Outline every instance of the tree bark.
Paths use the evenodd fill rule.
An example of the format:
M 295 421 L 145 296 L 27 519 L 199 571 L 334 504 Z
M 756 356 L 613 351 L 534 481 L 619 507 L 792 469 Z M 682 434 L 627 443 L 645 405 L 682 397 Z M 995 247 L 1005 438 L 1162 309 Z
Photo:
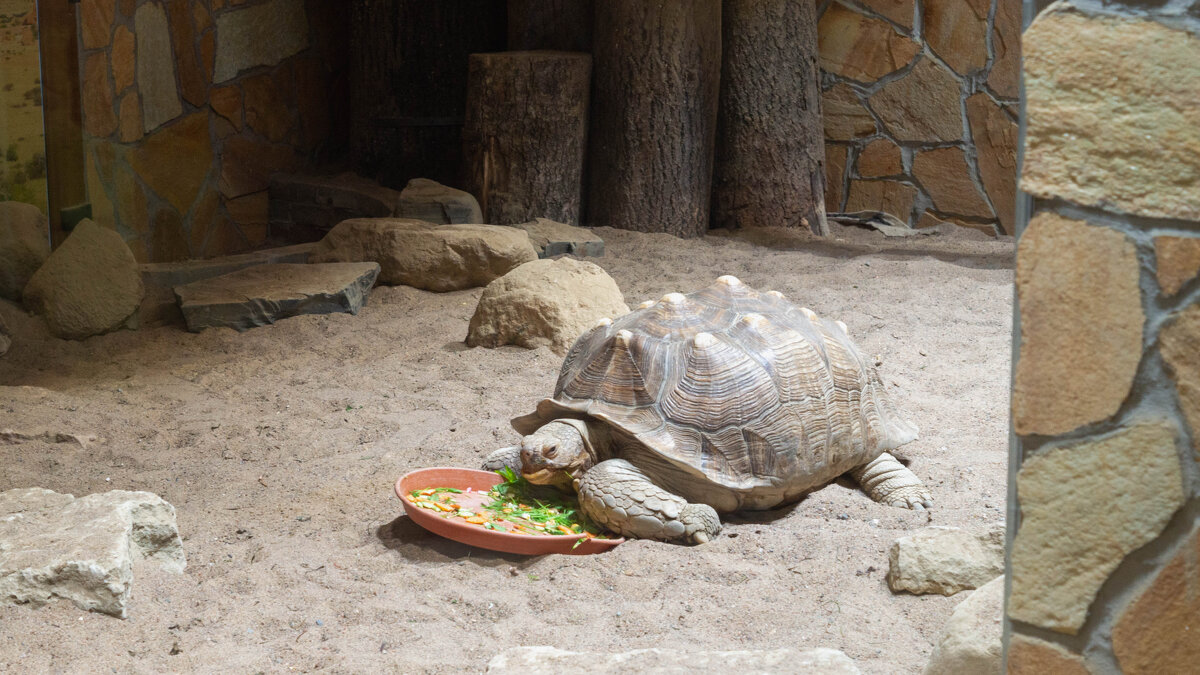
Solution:
M 508 0 L 508 50 L 551 50 L 591 52 L 592 44 L 593 0 Z
M 828 235 L 825 213 L 825 161 L 815 9 L 812 2 L 781 0 L 725 0 L 723 11 L 723 59 L 715 175 L 713 189 L 713 225 L 730 228 L 771 226 L 804 227 L 819 235 Z
M 592 59 L 585 53 L 544 51 L 521 51 L 470 55 L 466 113 L 463 135 L 466 189 L 478 198 L 486 223 L 507 224 L 527 222 L 539 216 L 570 224 L 579 223 Z
M 603 0 L 596 3 L 593 40 L 594 78 L 594 103 L 589 165 L 590 183 L 590 221 L 594 224 L 648 232 L 664 232 L 683 237 L 701 237 L 708 229 L 721 57 L 721 8 L 719 0 Z

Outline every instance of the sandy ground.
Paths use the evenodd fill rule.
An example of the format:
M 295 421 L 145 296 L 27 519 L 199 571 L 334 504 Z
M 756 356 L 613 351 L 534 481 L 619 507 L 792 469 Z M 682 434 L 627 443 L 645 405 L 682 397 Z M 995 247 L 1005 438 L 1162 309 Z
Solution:
M 609 256 L 595 260 L 617 280 L 630 305 L 673 291 L 688 292 L 729 273 L 760 289 L 777 289 L 819 313 L 842 319 L 865 352 L 883 358 L 882 374 L 923 432 L 904 452 L 935 493 L 936 508 L 928 515 L 876 505 L 850 484 L 829 484 L 789 509 L 730 518 L 717 540 L 694 548 L 633 540 L 604 555 L 527 558 L 472 549 L 425 533 L 404 516 L 391 484 L 404 471 L 430 465 L 475 466 L 487 452 L 516 439 L 507 422 L 551 392 L 561 358 L 545 349 L 467 349 L 461 341 L 481 289 L 439 295 L 404 287 L 376 288 L 361 314 L 300 317 L 240 334 L 224 328 L 195 334 L 164 326 L 68 343 L 47 337 L 41 322 L 0 301 L 0 313 L 17 335 L 0 371 L 0 428 L 97 435 L 88 445 L 34 441 L 0 446 L 0 489 L 39 486 L 80 495 L 117 488 L 155 491 L 176 506 L 189 564 L 183 576 L 139 566 L 128 620 L 80 611 L 69 603 L 0 607 L 0 670 L 18 672 L 312 671 L 481 672 L 492 655 L 511 645 L 542 645 L 601 651 L 654 647 L 697 649 L 837 648 L 849 654 L 865 673 L 919 673 L 958 597 L 893 595 L 885 585 L 886 552 L 893 539 L 932 523 L 978 529 L 1003 519 L 1011 320 L 1012 242 L 977 241 L 973 233 L 897 241 L 866 231 L 837 229 L 838 241 L 819 244 L 763 231 L 693 241 L 602 229 Z

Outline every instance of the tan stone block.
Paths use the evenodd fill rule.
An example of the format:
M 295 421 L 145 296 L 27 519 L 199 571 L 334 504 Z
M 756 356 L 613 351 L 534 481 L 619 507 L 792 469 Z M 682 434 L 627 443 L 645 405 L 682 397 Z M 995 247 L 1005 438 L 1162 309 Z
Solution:
M 250 127 L 273 142 L 280 142 L 286 140 L 295 124 L 291 114 L 289 97 L 276 86 L 275 77 L 282 77 L 283 69 L 278 69 L 276 73 L 243 78 L 242 85 L 244 99 L 245 121 Z
M 939 215 L 926 210 L 919 218 L 914 228 L 921 229 L 949 225 L 971 229 L 975 230 L 994 238 L 998 236 L 997 230 L 998 222 L 976 222 L 950 216 Z
M 220 212 L 221 200 L 220 194 L 214 189 L 209 188 L 201 195 L 193 212 L 189 229 L 189 240 L 191 249 L 194 255 L 202 254 L 209 234 L 215 227 L 219 219 L 225 218 Z
M 1091 18 L 1064 9 L 1043 12 L 1027 31 L 1024 39 L 1027 124 L 1022 189 L 1039 197 L 1059 197 L 1082 204 L 1155 217 L 1200 220 L 1200 39 L 1183 30 L 1175 30 L 1157 22 L 1104 16 Z
M 148 187 L 171 204 L 180 213 L 188 213 L 213 164 L 213 151 L 209 135 L 208 115 L 198 111 L 164 128 L 149 136 L 129 154 L 129 162 Z M 158 246 L 155 242 L 154 249 L 157 256 Z
M 81 0 L 79 8 L 82 43 L 84 49 L 100 49 L 108 46 L 110 42 L 110 36 L 115 15 L 115 0 Z
M 1022 0 L 997 0 L 997 7 L 994 18 L 992 40 L 993 44 L 994 60 L 986 83 L 997 95 L 1013 100 L 1018 99 L 1021 67 Z
M 196 40 L 192 22 L 191 0 L 168 0 L 168 12 L 181 94 L 186 101 L 198 107 L 203 106 L 207 98 L 209 80 L 201 68 L 196 49 Z
M 1160 350 L 1175 383 L 1183 415 L 1191 431 L 1197 457 L 1200 461 L 1200 304 L 1193 304 L 1176 314 L 1162 329 L 1159 336 Z
M 110 181 L 101 177 L 93 151 L 85 158 L 86 174 L 87 196 L 92 208 L 92 220 L 101 226 L 112 229 L 116 227 L 115 211 L 113 203 L 107 192 Z
M 120 0 L 119 5 L 119 10 L 122 15 L 128 17 L 133 16 L 136 5 L 136 0 Z
M 242 91 L 235 85 L 225 87 L 214 89 L 211 93 L 209 104 L 215 112 L 230 122 L 237 130 L 241 130 L 244 124 L 243 117 Z
M 212 83 L 214 75 L 215 41 L 215 31 L 210 30 L 202 34 L 199 42 L 200 58 L 200 64 L 203 69 L 206 82 Z
M 131 143 L 139 140 L 144 136 L 143 132 L 140 100 L 136 91 L 131 91 L 122 98 L 119 110 L 119 130 L 118 138 L 123 143 Z
M 113 39 L 113 43 L 110 58 L 115 91 L 120 93 L 133 84 L 135 73 L 135 40 L 133 34 L 125 25 L 117 26 Z
M 847 146 L 825 143 L 826 159 L 826 180 L 825 201 L 827 210 L 833 212 L 840 212 L 845 190 L 845 173 L 848 150 Z
M 1161 236 L 1154 239 L 1157 263 L 1156 272 L 1160 287 L 1165 295 L 1173 295 L 1181 290 L 1184 285 L 1200 274 L 1200 237 L 1183 237 Z
M 962 123 L 960 109 L 962 86 L 953 74 L 930 59 L 924 58 L 906 76 L 889 83 L 870 98 L 869 103 L 893 138 L 899 141 L 956 141 L 962 138 Z
M 1042 640 L 1014 633 L 1010 638 L 1007 654 L 1007 675 L 1089 675 L 1090 671 L 1086 666 L 1081 656 L 1059 645 Z
M 894 22 L 908 30 L 912 30 L 914 15 L 914 0 L 863 0 L 862 5 Z
M 822 109 L 825 138 L 835 140 L 852 140 L 859 137 L 873 135 L 876 131 L 876 123 L 855 92 L 848 84 L 840 83 L 822 93 Z
M 172 262 L 189 259 L 190 255 L 188 244 L 188 237 L 182 225 L 182 219 L 179 213 L 169 208 L 163 208 L 156 213 L 153 220 L 153 229 L 151 241 L 151 257 L 154 262 Z
M 902 221 L 908 222 L 918 190 L 910 185 L 893 181 L 873 181 L 851 180 L 845 212 L 870 211 L 881 211 L 897 217 Z
M 254 238 L 265 239 L 268 222 L 269 197 L 267 190 L 226 201 L 226 209 L 230 218 L 236 223 L 251 245 L 258 243 Z M 256 237 L 259 233 L 261 233 L 261 237 Z
M 1190 536 L 1175 556 L 1156 574 L 1151 582 L 1119 617 L 1112 636 L 1113 651 L 1125 675 L 1151 675 L 1194 672 L 1200 661 L 1200 639 L 1196 636 L 1200 626 L 1200 527 L 1194 527 Z
M 966 160 L 963 150 L 957 147 L 946 147 L 917 153 L 913 161 L 913 175 L 925 188 L 939 212 L 971 217 L 992 218 L 994 214 L 984 199 L 971 176 L 972 172 Z
M 900 147 L 889 140 L 881 138 L 870 142 L 860 151 L 857 161 L 858 175 L 865 178 L 891 176 L 900 175 L 903 171 Z
M 987 21 L 991 0 L 925 0 L 923 4 L 923 34 L 932 51 L 956 72 L 962 75 L 966 75 L 985 66 L 987 61 Z
M 267 189 L 271 175 L 278 172 L 292 170 L 299 164 L 299 159 L 292 147 L 284 145 L 273 145 L 242 136 L 234 136 L 225 141 L 221 154 L 221 170 L 219 188 L 223 195 L 230 199 Z
M 204 257 L 212 257 L 236 253 L 248 250 L 250 246 L 238 228 L 228 218 L 218 215 L 218 219 L 212 227 L 205 242 Z
M 117 213 L 122 223 L 130 230 L 143 237 L 149 236 L 150 232 L 147 202 L 145 192 L 132 170 L 126 168 L 117 171 L 114 183 Z
M 208 29 L 213 25 L 210 13 L 203 3 L 195 3 L 193 10 L 193 20 L 195 28 L 197 32 L 203 32 Z
M 870 82 L 907 65 L 920 50 L 920 46 L 907 37 L 900 34 L 885 21 L 865 16 L 835 2 L 829 6 L 820 19 L 818 25 L 820 66 L 825 71 L 863 82 Z
M 82 86 L 85 129 L 92 137 L 105 138 L 112 134 L 118 128 L 118 120 L 114 110 L 114 102 L 112 89 L 108 77 L 107 59 L 104 53 L 94 53 L 87 57 L 84 64 L 84 73 Z
M 1184 500 L 1182 472 L 1176 448 L 1176 429 L 1164 420 L 1153 420 L 1125 427 L 1108 437 L 1046 450 L 1026 459 L 1016 478 L 1022 521 L 1011 548 L 1012 578 L 1007 612 L 1011 618 L 1057 632 L 1075 635 L 1083 624 L 1097 591 L 1126 555 L 1157 537 Z
M 1142 351 L 1142 332 L 1145 318 L 1140 299 L 1139 264 L 1133 242 L 1120 232 L 1045 212 L 1036 214 L 1019 240 L 1017 262 L 1017 290 L 1020 306 L 1021 340 L 1013 393 L 1013 424 L 1017 434 L 1060 434 L 1114 415 L 1129 393 Z
M 161 4 L 154 2 L 142 3 L 134 15 L 137 58 L 136 79 L 143 106 L 144 129 L 147 133 L 178 117 L 183 111 L 176 83 L 175 60 L 172 49 L 168 19 Z
M 1018 124 L 1006 115 L 986 94 L 978 93 L 968 98 L 966 102 L 968 119 L 977 151 L 977 162 L 981 180 L 1003 229 L 1006 234 L 1015 234 L 1016 176 L 1016 159 L 1018 139 Z

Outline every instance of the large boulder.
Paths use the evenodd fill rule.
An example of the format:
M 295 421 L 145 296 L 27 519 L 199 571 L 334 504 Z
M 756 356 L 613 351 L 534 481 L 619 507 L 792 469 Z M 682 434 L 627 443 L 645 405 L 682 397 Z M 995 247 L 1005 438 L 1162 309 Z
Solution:
M 380 218 L 376 219 L 351 219 L 338 224 L 318 244 L 310 255 L 309 262 L 378 262 L 381 267 L 379 282 L 385 284 L 399 284 L 440 292 L 483 286 L 521 264 L 537 259 L 537 254 L 524 231 L 510 227 L 475 224 L 441 225 L 414 219 Z
M 132 562 L 148 558 L 170 572 L 181 573 L 187 565 L 172 505 L 149 492 L 110 491 L 79 498 L 39 488 L 0 491 L 0 602 L 41 605 L 55 598 L 68 599 L 81 608 L 124 617 L 133 579 Z
M 522 265 L 488 285 L 481 297 L 470 323 L 466 343 L 471 346 L 495 347 L 509 343 L 532 349 L 545 346 L 562 355 L 581 334 L 595 325 L 598 320 L 627 314 L 629 310 L 616 283 L 603 269 L 592 263 L 567 258 L 539 260 Z
M 366 302 L 380 270 L 378 263 L 280 264 L 257 265 L 224 275 L 177 287 L 175 291 L 179 299 L 180 307 L 190 331 L 198 332 L 211 327 L 229 327 L 241 331 L 258 326 L 271 324 L 280 319 L 306 314 L 323 314 L 341 312 L 356 314 Z
M 922 675 L 994 675 L 1001 672 L 1002 646 L 1002 627 L 1004 608 L 1004 577 L 1000 576 L 978 588 L 965 600 L 957 606 L 949 618 L 924 670 Z
M 566 254 L 581 256 L 599 257 L 604 255 L 604 241 L 589 228 L 573 226 L 544 218 L 537 218 L 532 221 L 513 225 L 513 227 L 525 230 L 529 235 L 531 241 L 539 253 L 539 257 L 546 258 Z
M 52 333 L 61 338 L 80 339 L 114 330 L 122 326 L 138 308 L 143 298 L 144 288 L 134 256 L 119 234 L 86 219 L 78 224 L 64 242 L 49 256 L 24 289 L 24 303 L 33 311 L 44 316 Z
M 483 223 L 483 217 L 478 201 L 470 193 L 443 185 L 432 180 L 421 178 L 411 179 L 401 192 L 396 206 L 395 215 L 402 218 L 418 219 L 439 224 L 462 224 Z
M 0 297 L 19 302 L 24 287 L 50 254 L 48 221 L 38 208 L 30 204 L 8 201 L 0 203 Z
M 960 591 L 977 588 L 1004 572 L 1005 525 L 1000 522 L 979 533 L 949 527 L 933 526 L 896 540 L 889 553 L 889 569 L 886 580 L 893 592 L 905 591 L 916 594 L 938 593 L 944 595 L 952 595 Z
M 607 675 L 653 673 L 658 675 L 727 672 L 750 673 L 794 673 L 798 675 L 858 675 L 860 671 L 851 659 L 839 650 L 824 648 L 805 650 L 786 649 L 725 651 L 684 650 L 652 648 L 621 652 L 583 652 L 569 651 L 547 646 L 512 647 L 491 658 L 486 671 L 487 675 L 554 675 L 560 673 L 583 672 Z

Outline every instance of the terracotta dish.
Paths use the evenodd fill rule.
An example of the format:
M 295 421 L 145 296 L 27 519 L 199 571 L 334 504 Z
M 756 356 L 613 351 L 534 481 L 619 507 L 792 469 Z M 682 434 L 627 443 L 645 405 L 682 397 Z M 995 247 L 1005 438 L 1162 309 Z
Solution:
M 576 546 L 581 537 L 573 535 L 552 535 L 536 536 L 494 531 L 453 518 L 444 518 L 432 511 L 418 507 L 408 498 L 412 491 L 434 487 L 443 487 L 486 492 L 502 480 L 495 472 L 447 467 L 432 467 L 407 473 L 398 479 L 395 485 L 395 492 L 402 501 L 407 515 L 414 522 L 433 533 L 461 543 L 496 551 L 529 555 L 559 554 L 589 554 L 603 552 L 623 542 L 624 538 L 610 539 L 590 539 Z

